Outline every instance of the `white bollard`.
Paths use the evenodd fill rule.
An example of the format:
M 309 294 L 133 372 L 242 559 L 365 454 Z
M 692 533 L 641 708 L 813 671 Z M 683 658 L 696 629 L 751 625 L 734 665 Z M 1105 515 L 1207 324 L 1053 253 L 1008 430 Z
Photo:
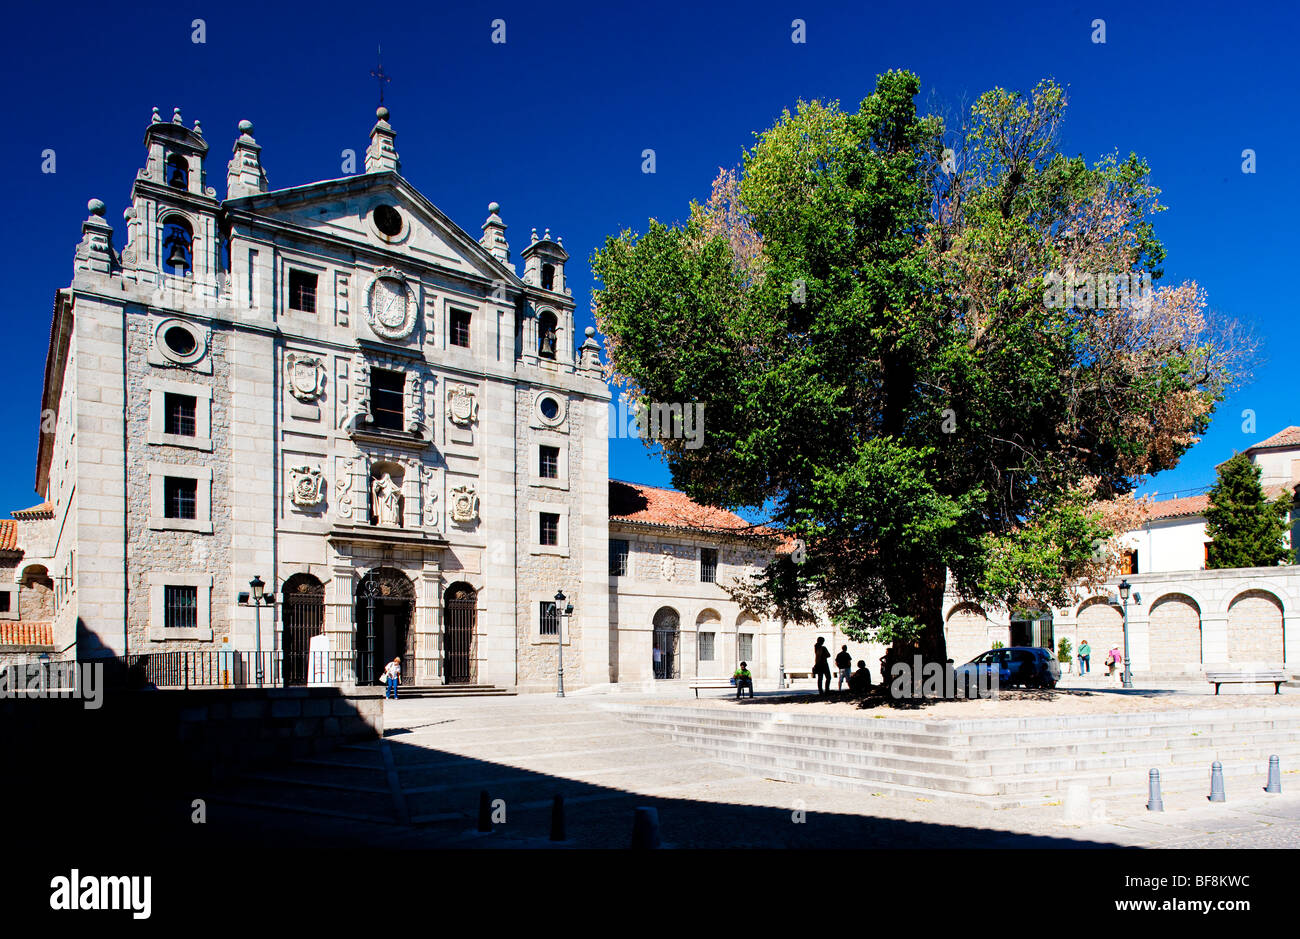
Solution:
M 1064 820 L 1066 824 L 1082 825 L 1087 823 L 1090 818 L 1090 810 L 1088 788 L 1086 784 L 1080 783 L 1069 783 L 1064 802 Z

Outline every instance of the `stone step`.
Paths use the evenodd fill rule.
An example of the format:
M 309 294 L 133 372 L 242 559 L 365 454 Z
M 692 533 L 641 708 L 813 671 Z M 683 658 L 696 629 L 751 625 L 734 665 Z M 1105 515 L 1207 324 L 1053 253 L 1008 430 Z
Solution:
M 497 697 L 516 696 L 517 692 L 512 689 L 489 685 L 450 684 L 452 685 L 404 686 L 399 688 L 399 700 L 405 698 L 452 698 L 493 696 Z

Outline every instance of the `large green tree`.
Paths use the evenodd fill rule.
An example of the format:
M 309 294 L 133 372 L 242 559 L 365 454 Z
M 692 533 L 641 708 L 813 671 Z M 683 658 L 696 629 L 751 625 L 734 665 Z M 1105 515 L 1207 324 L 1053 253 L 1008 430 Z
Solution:
M 612 370 L 638 400 L 706 403 L 703 446 L 660 440 L 676 485 L 698 501 L 727 508 L 764 507 L 775 524 L 806 548 L 773 564 L 741 598 L 797 622 L 824 608 L 852 636 L 891 643 L 893 654 L 945 659 L 942 608 L 946 579 L 965 597 L 1010 603 L 1061 602 L 1074 579 L 1096 574 L 1110 526 L 1097 504 L 1130 492 L 1139 477 L 1173 465 L 1204 427 L 1232 372 L 1232 344 L 1208 329 L 1196 286 L 1150 291 L 1135 300 L 1098 302 L 1093 274 L 1159 275 L 1163 251 L 1151 228 L 1157 193 L 1140 158 L 1092 163 L 1059 153 L 1055 134 L 1065 106 L 1061 88 L 1045 82 L 1027 96 L 996 89 L 978 99 L 965 133 L 948 148 L 942 121 L 916 111 L 919 80 L 908 72 L 889 72 L 853 114 L 833 103 L 803 102 L 758 137 L 739 170 L 720 173 L 708 203 L 693 204 L 686 222 L 612 236 L 594 256 L 596 315 L 609 343 Z
M 1260 483 L 1261 469 L 1243 454 L 1237 454 L 1219 467 L 1216 483 L 1209 493 L 1209 504 L 1205 512 L 1207 535 L 1211 540 L 1208 550 L 1207 568 L 1214 569 L 1271 566 L 1290 562 L 1292 557 L 1285 540 L 1292 501 L 1290 493 L 1284 491 L 1276 500 L 1269 501 Z

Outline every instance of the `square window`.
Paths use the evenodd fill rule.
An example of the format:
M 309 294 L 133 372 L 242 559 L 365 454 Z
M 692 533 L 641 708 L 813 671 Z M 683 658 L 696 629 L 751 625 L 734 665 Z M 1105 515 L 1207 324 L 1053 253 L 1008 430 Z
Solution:
M 556 603 L 552 601 L 541 601 L 540 606 L 540 634 L 544 636 L 559 636 L 559 624 L 560 618 Z
M 539 514 L 539 544 L 545 546 L 559 546 L 559 514 L 543 512 Z
M 701 582 L 712 583 L 716 582 L 718 558 L 718 553 L 716 549 L 704 548 L 700 548 L 700 576 Z
M 169 476 L 164 478 L 164 518 L 196 519 L 197 480 L 193 478 L 173 477 Z
M 196 396 L 167 392 L 164 396 L 164 432 L 168 434 L 192 437 L 196 436 Z
M 463 310 L 452 309 L 450 313 L 449 340 L 452 345 L 470 349 L 470 335 L 471 313 Z
M 558 446 L 539 445 L 539 477 L 549 479 L 556 479 L 559 475 L 559 450 Z
M 627 576 L 628 568 L 628 558 L 629 548 L 628 541 L 611 539 L 609 543 L 610 557 L 610 576 Z
M 405 383 L 405 374 L 394 370 L 372 367 L 370 371 L 371 387 L 371 403 L 372 425 L 378 428 L 400 431 L 404 428 Z
M 316 313 L 316 300 L 317 278 L 316 274 L 294 269 L 289 269 L 289 308 L 310 313 Z
M 0 612 L 11 612 L 11 604 L 12 594 L 8 591 L 0 592 Z
M 700 661 L 714 661 L 715 657 L 715 633 L 711 632 L 701 632 L 699 635 L 699 657 Z
M 197 586 L 164 585 L 164 627 L 170 629 L 192 629 L 197 627 Z

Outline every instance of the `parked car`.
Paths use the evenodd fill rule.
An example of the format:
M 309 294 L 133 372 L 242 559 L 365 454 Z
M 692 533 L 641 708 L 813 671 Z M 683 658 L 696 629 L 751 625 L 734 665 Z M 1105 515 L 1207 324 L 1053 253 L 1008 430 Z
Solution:
M 1060 663 L 1049 649 L 1038 647 L 1014 647 L 988 650 L 955 670 L 958 687 L 963 686 L 966 676 L 976 679 L 985 674 L 991 675 L 996 668 L 999 688 L 1012 686 L 1054 688 L 1059 680 L 1061 672 Z

